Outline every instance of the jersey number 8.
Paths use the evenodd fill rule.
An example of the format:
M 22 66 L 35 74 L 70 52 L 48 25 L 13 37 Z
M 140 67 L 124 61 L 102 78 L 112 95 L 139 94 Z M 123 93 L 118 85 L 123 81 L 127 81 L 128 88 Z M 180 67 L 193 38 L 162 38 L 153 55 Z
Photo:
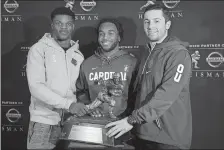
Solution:
M 180 64 L 179 64 L 177 68 L 177 71 L 175 75 L 174 80 L 175 82 L 179 82 L 182 76 L 182 74 L 184 70 L 184 65 Z

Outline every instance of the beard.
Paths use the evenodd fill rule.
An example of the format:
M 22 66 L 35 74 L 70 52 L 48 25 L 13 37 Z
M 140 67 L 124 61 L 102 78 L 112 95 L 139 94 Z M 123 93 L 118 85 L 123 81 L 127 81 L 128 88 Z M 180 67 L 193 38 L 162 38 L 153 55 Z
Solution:
M 103 46 L 101 43 L 100 46 L 103 50 L 103 51 L 108 52 L 113 51 L 117 46 L 119 42 L 120 41 L 117 41 L 113 42 L 110 46 L 106 47 L 108 46 Z

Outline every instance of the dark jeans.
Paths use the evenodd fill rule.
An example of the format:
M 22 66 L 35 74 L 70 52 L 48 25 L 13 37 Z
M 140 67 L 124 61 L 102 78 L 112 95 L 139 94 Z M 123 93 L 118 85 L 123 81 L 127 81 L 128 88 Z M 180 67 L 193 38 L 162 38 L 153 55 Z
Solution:
M 134 142 L 134 146 L 136 150 L 148 150 L 152 149 L 154 150 L 169 149 L 173 149 L 177 150 L 178 149 L 180 150 L 180 148 L 175 146 L 161 143 L 153 142 L 154 141 L 149 141 L 137 138 L 136 138 Z

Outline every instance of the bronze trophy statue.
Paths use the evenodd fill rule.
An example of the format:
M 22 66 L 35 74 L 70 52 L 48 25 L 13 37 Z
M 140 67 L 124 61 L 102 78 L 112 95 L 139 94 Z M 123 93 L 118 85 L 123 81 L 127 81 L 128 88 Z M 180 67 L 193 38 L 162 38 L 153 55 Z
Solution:
M 114 97 L 118 97 L 122 95 L 124 87 L 121 80 L 121 76 L 120 73 L 114 73 L 113 76 L 113 78 L 108 80 L 103 80 L 102 78 L 97 81 L 97 85 L 98 84 L 102 86 L 103 86 L 101 91 L 99 92 L 97 97 L 91 104 L 87 105 L 87 108 L 91 111 L 93 110 L 103 103 L 108 103 L 109 105 L 109 114 L 111 118 L 117 118 L 113 113 L 113 109 L 115 105 L 116 101 L 115 102 Z
M 69 117 L 64 123 L 61 135 L 61 139 L 81 142 L 98 144 L 102 145 L 111 146 L 115 146 L 116 142 L 114 138 L 110 138 L 106 136 L 106 132 L 109 130 L 104 128 L 107 123 L 117 120 L 117 116 L 114 115 L 113 110 L 115 106 L 116 102 L 114 98 L 122 96 L 124 92 L 124 86 L 121 79 L 121 74 L 119 73 L 114 73 L 112 79 L 104 80 L 102 78 L 97 81 L 94 83 L 102 87 L 95 100 L 91 103 L 87 105 L 86 105 L 89 110 L 89 114 L 90 113 L 100 106 L 100 105 L 104 103 L 108 103 L 109 105 L 109 116 L 99 117 L 94 118 L 89 115 L 86 115 L 82 117 L 72 116 Z

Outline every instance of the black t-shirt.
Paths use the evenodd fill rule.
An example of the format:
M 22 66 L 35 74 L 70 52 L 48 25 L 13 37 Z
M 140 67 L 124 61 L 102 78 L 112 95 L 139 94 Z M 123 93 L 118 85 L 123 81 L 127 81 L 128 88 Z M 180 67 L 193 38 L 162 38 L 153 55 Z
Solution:
M 64 48 L 66 47 L 61 47 L 64 49 L 65 53 L 70 47 Z

